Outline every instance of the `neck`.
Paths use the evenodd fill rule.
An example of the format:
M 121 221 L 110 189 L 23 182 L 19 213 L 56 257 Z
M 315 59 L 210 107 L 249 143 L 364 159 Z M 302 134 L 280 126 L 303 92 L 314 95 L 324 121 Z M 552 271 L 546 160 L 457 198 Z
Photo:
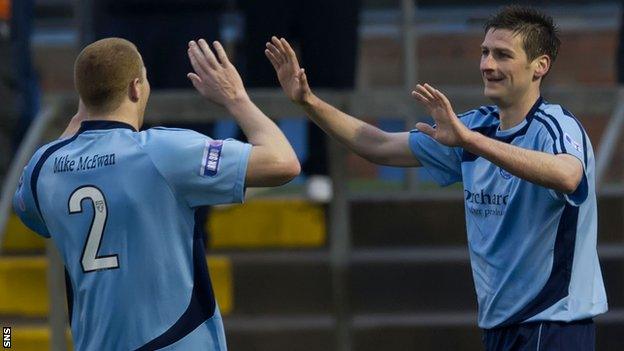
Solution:
M 92 112 L 87 110 L 87 115 L 85 120 L 100 120 L 122 122 L 130 125 L 138 131 L 141 126 L 139 122 L 141 118 L 137 112 L 127 108 L 121 107 L 117 109 L 109 112 L 102 113 Z
M 500 129 L 504 130 L 512 128 L 522 122 L 540 96 L 539 89 L 525 94 L 522 98 L 510 103 L 498 103 L 500 119 Z

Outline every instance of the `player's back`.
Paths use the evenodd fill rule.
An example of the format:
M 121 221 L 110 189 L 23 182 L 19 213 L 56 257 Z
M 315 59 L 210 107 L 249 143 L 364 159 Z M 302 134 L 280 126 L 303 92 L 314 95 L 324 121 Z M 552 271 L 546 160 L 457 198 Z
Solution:
M 73 138 L 48 145 L 33 158 L 28 179 L 34 202 L 48 231 L 61 253 L 71 280 L 72 328 L 75 346 L 79 350 L 104 349 L 108 350 L 157 349 L 170 345 L 175 349 L 225 349 L 225 342 L 220 315 L 216 306 L 207 272 L 202 239 L 194 218 L 194 207 L 198 205 L 196 195 L 184 194 L 196 185 L 179 179 L 186 176 L 190 178 L 206 177 L 206 163 L 211 155 L 219 160 L 225 145 L 220 145 L 218 155 L 209 147 L 211 140 L 194 132 L 179 130 L 154 130 L 138 133 L 129 126 L 113 122 L 90 122 Z M 229 166 L 236 177 L 232 187 L 215 177 L 205 181 L 206 196 L 213 198 L 201 204 L 241 201 L 242 192 L 240 159 L 247 158 L 245 145 L 237 142 L 230 155 L 239 150 L 233 162 L 223 164 L 222 169 Z M 224 189 L 235 195 L 239 186 L 241 195 L 223 196 Z

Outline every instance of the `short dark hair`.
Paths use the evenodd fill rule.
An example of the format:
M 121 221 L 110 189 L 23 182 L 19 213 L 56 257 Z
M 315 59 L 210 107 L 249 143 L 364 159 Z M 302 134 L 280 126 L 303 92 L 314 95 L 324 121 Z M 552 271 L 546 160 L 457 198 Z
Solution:
M 558 36 L 559 30 L 555 24 L 552 17 L 545 14 L 534 8 L 516 5 L 513 5 L 505 7 L 488 19 L 484 27 L 486 33 L 491 29 L 506 29 L 522 36 L 523 47 L 530 62 L 539 56 L 544 55 L 548 55 L 553 63 L 556 59 L 561 42 Z
M 127 40 L 119 38 L 107 38 L 95 42 L 84 48 L 75 61 L 74 70 L 74 82 L 77 90 L 86 107 L 95 112 L 109 112 L 119 107 L 124 97 L 127 93 L 129 84 L 136 78 L 142 81 L 142 73 L 143 63 L 140 55 L 135 45 Z

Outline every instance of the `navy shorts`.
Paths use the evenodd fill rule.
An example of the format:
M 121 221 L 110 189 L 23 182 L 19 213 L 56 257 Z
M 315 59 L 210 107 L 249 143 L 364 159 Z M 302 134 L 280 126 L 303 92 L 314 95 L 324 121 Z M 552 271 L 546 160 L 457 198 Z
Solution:
M 563 322 L 552 322 L 548 321 L 527 323 L 500 328 L 488 329 L 483 329 L 483 341 L 486 351 L 595 351 L 595 326 L 592 319 L 586 319 L 567 323 Z

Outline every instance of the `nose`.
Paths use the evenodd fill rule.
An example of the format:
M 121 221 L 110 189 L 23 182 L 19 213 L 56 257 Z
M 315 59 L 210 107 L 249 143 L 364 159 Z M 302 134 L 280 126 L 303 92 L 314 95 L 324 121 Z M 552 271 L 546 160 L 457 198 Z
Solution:
M 491 54 L 485 54 L 481 56 L 481 58 L 480 67 L 481 71 L 485 72 L 487 71 L 491 71 L 495 69 L 495 62 Z

